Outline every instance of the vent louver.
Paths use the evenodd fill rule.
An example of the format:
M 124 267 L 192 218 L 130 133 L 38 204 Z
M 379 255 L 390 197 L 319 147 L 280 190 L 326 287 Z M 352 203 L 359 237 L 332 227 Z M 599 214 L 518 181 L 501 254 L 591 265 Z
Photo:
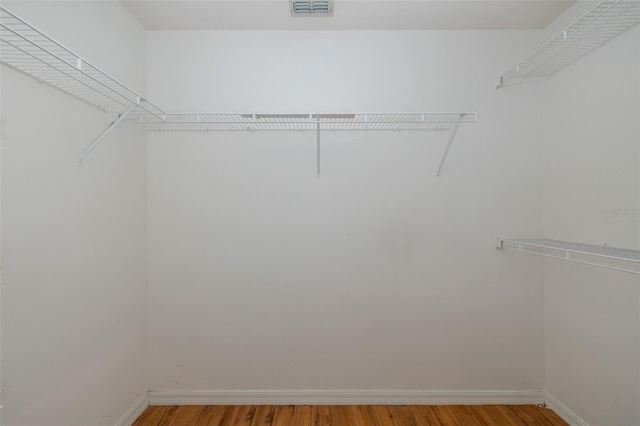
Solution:
M 290 8 L 292 16 L 332 16 L 333 12 L 333 0 L 322 0 L 308 1 L 290 0 Z

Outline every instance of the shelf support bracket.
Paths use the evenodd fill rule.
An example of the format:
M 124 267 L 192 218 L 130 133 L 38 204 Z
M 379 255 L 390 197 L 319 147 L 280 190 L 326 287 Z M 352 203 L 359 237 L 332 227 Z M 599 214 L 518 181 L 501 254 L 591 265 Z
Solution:
M 320 124 L 319 119 L 318 117 L 316 124 L 316 147 L 317 165 L 316 163 L 317 169 L 317 178 L 321 177 L 320 176 L 321 166 L 321 154 L 320 133 Z
M 460 119 L 452 128 L 449 139 L 447 144 L 442 158 L 439 165 L 437 173 L 437 176 L 440 176 L 441 171 L 449 151 L 457 133 L 459 127 L 464 117 L 464 114 L 460 114 Z
M 103 140 L 125 120 L 128 115 L 132 113 L 134 109 L 138 106 L 139 103 L 130 107 L 116 120 L 112 123 L 80 154 L 79 159 L 79 165 L 83 165 L 85 159 Z

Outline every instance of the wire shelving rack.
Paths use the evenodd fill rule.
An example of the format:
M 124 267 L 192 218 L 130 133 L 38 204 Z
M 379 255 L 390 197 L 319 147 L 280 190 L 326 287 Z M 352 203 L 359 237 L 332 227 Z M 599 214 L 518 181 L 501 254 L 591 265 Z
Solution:
M 80 165 L 96 147 L 136 109 L 152 116 L 162 116 L 162 110 L 139 94 L 42 32 L 5 8 L 0 5 L 0 61 L 22 72 L 91 104 L 100 109 L 111 114 L 115 114 L 119 117 L 93 141 L 86 148 L 79 156 Z
M 473 112 L 453 113 L 359 113 L 347 114 L 343 113 L 275 114 L 210 114 L 206 113 L 180 114 L 166 114 L 161 117 L 149 114 L 130 114 L 125 121 L 142 124 L 150 131 L 316 131 L 317 148 L 317 173 L 320 174 L 320 132 L 325 131 L 396 131 L 421 130 L 450 131 L 450 136 L 437 171 L 439 176 L 460 124 L 477 122 L 477 113 Z
M 507 249 L 535 255 L 570 261 L 640 275 L 640 250 L 626 249 L 555 240 L 551 239 L 502 239 L 498 237 L 496 241 L 496 249 Z
M 123 123 L 136 123 L 151 131 L 316 131 L 317 137 L 318 174 L 320 169 L 320 132 L 327 131 L 359 130 L 363 131 L 394 130 L 398 131 L 421 130 L 450 131 L 450 136 L 438 169 L 438 176 L 460 125 L 477 121 L 477 114 L 472 112 L 450 113 L 375 113 L 243 114 L 169 114 L 137 93 L 5 8 L 0 6 L 0 61 L 41 81 L 49 84 L 118 117 L 78 156 L 80 163 L 116 128 Z
M 327 131 L 358 130 L 362 131 L 373 130 L 437 130 L 444 131 L 463 123 L 472 123 L 477 121 L 477 113 L 466 112 L 462 113 L 409 113 L 405 114 L 389 113 L 323 114 L 316 113 L 302 114 L 212 114 L 205 113 L 183 114 L 167 114 L 162 117 L 145 114 L 132 113 L 125 121 L 143 124 L 149 131 L 314 131 L 318 130 Z
M 604 0 L 556 36 L 497 79 L 496 84 L 497 88 L 516 83 L 547 78 L 608 41 L 639 23 L 640 19 L 640 0 Z
M 52 85 L 105 111 L 123 115 L 131 107 L 150 115 L 161 116 L 164 112 L 141 95 L 129 88 L 34 27 L 5 8 L 0 6 L 0 60 L 6 64 L 27 74 L 45 83 Z

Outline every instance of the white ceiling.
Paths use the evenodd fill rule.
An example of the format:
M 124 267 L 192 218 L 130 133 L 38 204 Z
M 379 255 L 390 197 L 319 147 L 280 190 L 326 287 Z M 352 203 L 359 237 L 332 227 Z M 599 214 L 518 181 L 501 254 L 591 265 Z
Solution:
M 288 0 L 120 0 L 131 13 L 149 30 L 325 30 L 448 29 L 453 30 L 476 29 L 540 29 L 545 27 L 572 4 L 575 0 L 363 0 L 335 0 L 333 17 L 291 17 Z

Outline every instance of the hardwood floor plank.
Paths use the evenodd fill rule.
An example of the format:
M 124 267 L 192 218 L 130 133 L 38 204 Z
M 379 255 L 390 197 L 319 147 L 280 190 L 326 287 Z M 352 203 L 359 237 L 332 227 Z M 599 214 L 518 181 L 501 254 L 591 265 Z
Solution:
M 245 421 L 244 425 L 249 426 L 250 426 L 254 425 L 256 418 L 258 415 L 260 406 L 256 405 L 251 405 L 253 406 L 249 406 L 249 408 L 245 414 Z
M 209 426 L 230 426 L 232 421 L 234 406 L 219 406 L 219 410 L 215 411 Z
M 167 408 L 166 406 L 155 406 L 153 407 L 148 407 L 134 423 L 133 426 L 150 425 L 154 425 L 158 424 L 159 419 L 161 418 Z
M 175 410 L 170 415 L 167 419 L 169 426 L 189 426 L 197 424 L 201 413 L 206 406 L 177 406 Z
M 353 406 L 353 410 L 354 426 L 384 426 L 375 420 L 372 410 L 371 406 Z
M 255 406 L 251 405 L 244 405 L 242 406 L 235 406 L 231 417 L 232 421 L 231 425 L 236 426 L 250 426 L 252 420 L 255 413 Z
M 426 406 L 415 405 L 411 406 L 407 406 L 413 411 L 417 426 L 442 426 L 438 418 L 433 409 L 433 406 Z
M 273 424 L 273 426 L 288 426 L 293 425 L 293 419 L 294 405 L 282 405 L 276 407 Z
M 133 426 L 568 426 L 557 414 L 543 406 L 526 405 L 510 406 L 501 405 L 447 406 L 423 406 L 419 405 L 399 406 L 292 406 L 245 405 L 247 406 L 158 406 L 148 407 L 136 421 Z
M 333 426 L 333 419 L 332 419 L 330 406 L 324 405 L 315 406 L 314 413 L 313 426 Z
M 255 407 L 256 409 L 254 417 L 252 421 L 251 426 L 273 426 L 273 418 L 275 414 L 275 407 L 270 405 L 260 405 Z
M 399 419 L 400 423 L 404 426 L 418 426 L 417 421 L 415 417 L 412 409 L 408 406 L 394 406 L 392 411 L 394 411 L 397 419 Z
M 404 426 L 400 422 L 396 414 L 393 406 L 372 406 L 372 410 L 374 414 L 374 419 L 379 425 L 384 426 Z
M 200 406 L 202 408 L 199 413 L 198 417 L 195 424 L 199 425 L 208 426 L 213 424 L 213 420 L 215 413 L 221 408 L 218 406 Z
M 252 426 L 269 426 L 271 423 L 267 423 L 267 419 L 272 408 L 272 406 L 264 405 L 256 405 L 255 408 L 254 414 L 250 424 Z
M 544 416 L 536 411 L 538 410 L 533 410 L 530 412 L 523 406 L 517 409 L 511 406 L 507 406 L 509 410 L 510 410 L 521 419 L 524 423 L 529 426 L 543 426 L 549 424 L 549 421 L 545 422 Z
M 313 426 L 313 407 L 306 405 L 301 405 L 297 406 L 294 406 L 293 417 L 293 425 L 306 426 Z
M 173 416 L 177 410 L 178 410 L 179 406 L 168 406 L 164 412 L 163 413 L 157 424 L 159 426 L 170 426 Z
M 434 406 L 434 410 L 441 424 L 446 425 L 454 425 L 477 426 L 484 426 L 483 422 L 481 422 L 473 411 L 469 409 L 469 406 L 460 405 L 458 406 Z
M 330 408 L 331 412 L 332 420 L 333 421 L 332 426 L 338 425 L 338 424 L 346 426 L 354 426 L 354 421 L 351 408 L 350 406 L 346 406 L 340 405 L 342 406 L 331 406 Z
M 479 405 L 475 406 L 469 406 L 469 410 L 475 413 L 476 416 L 481 423 L 485 425 L 499 425 L 503 424 L 507 425 L 522 426 L 524 425 L 520 417 L 504 409 L 504 406 L 488 405 Z
M 550 426 L 565 426 L 568 424 L 563 420 L 554 412 L 550 409 L 546 407 L 542 406 L 521 406 L 524 408 L 516 412 L 521 416 L 527 414 L 534 418 L 542 424 Z

